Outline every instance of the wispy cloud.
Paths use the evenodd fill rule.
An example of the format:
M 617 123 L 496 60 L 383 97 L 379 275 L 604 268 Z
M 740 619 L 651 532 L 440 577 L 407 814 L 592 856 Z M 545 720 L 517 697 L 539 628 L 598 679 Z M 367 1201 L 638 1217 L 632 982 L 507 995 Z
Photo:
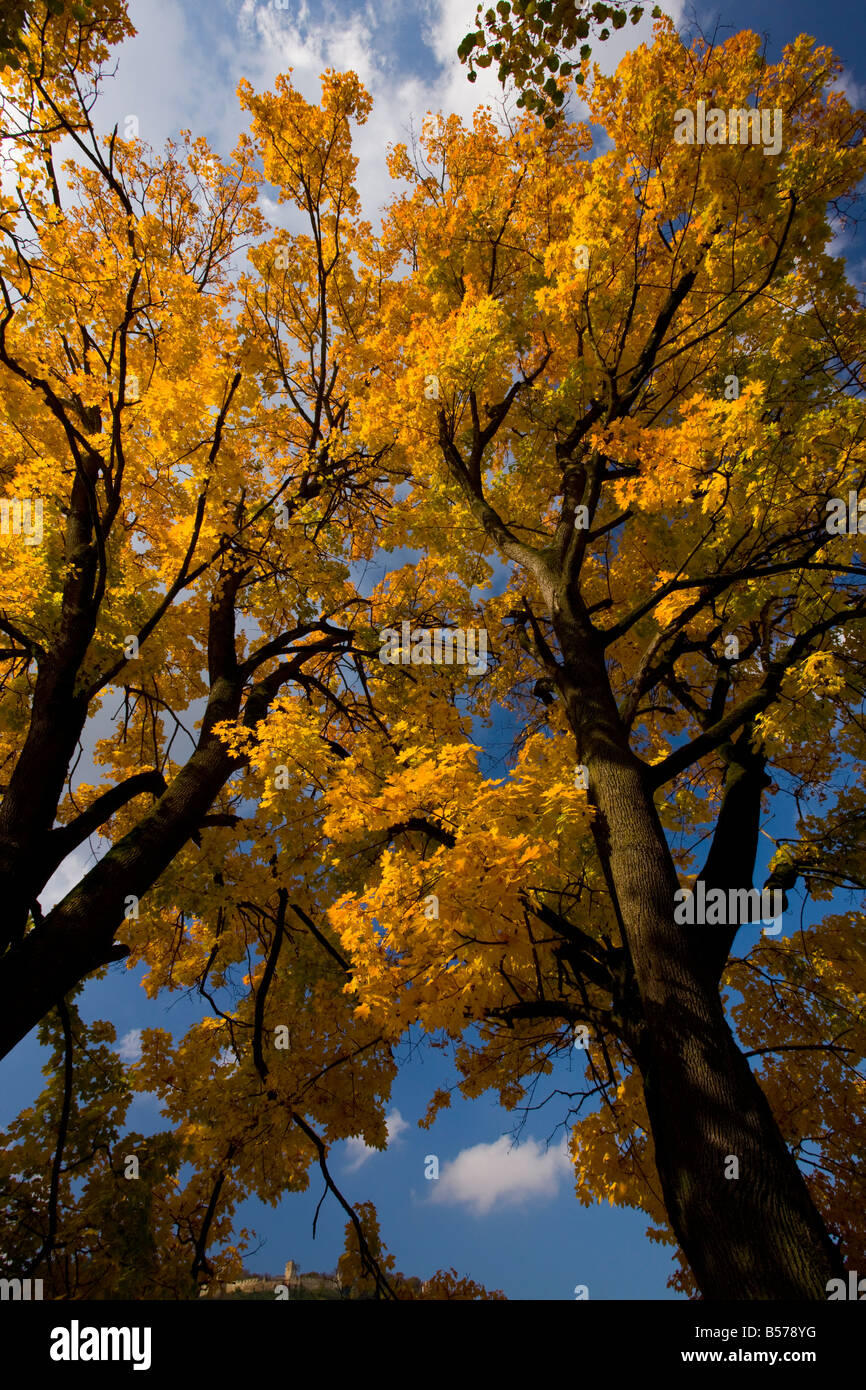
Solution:
M 205 11 L 185 0 L 130 0 L 130 13 L 139 34 L 121 48 L 117 81 L 107 83 L 98 109 L 103 130 L 133 114 L 139 118 L 141 138 L 158 148 L 182 127 L 207 136 L 220 153 L 227 156 L 247 122 L 234 95 L 240 78 L 247 78 L 258 92 L 272 88 L 276 75 L 292 70 L 292 84 L 310 101 L 320 100 L 320 74 L 327 68 L 355 71 L 374 99 L 374 109 L 365 126 L 354 131 L 354 151 L 358 159 L 357 182 L 366 217 L 372 221 L 395 189 L 384 164 L 387 144 L 408 141 L 428 111 L 455 113 L 468 122 L 480 104 L 500 110 L 504 96 L 493 67 L 479 71 L 475 84 L 467 82 L 467 69 L 457 59 L 458 44 L 473 24 L 473 8 L 461 0 L 380 0 L 352 4 L 344 0 L 291 0 L 284 6 L 272 0 L 232 0 L 231 6 Z M 627 50 L 651 38 L 651 23 L 646 16 L 636 28 L 630 25 L 594 47 L 594 57 L 604 72 L 611 72 Z M 686 0 L 669 0 L 665 8 L 677 21 Z M 273 219 L 281 224 L 288 212 L 281 208 Z M 513 110 L 514 92 L 506 99 Z
M 117 1051 L 124 1062 L 133 1063 L 140 1059 L 141 1051 L 142 1029 L 131 1029 L 121 1039 L 117 1047 Z
M 380 1150 L 370 1147 L 359 1137 L 353 1137 L 346 1141 L 347 1160 L 346 1167 L 347 1173 L 356 1171 L 371 1158 L 380 1153 Z M 393 1109 L 386 1115 L 387 1145 L 389 1149 L 409 1127 L 409 1123 L 405 1120 L 397 1109 Z

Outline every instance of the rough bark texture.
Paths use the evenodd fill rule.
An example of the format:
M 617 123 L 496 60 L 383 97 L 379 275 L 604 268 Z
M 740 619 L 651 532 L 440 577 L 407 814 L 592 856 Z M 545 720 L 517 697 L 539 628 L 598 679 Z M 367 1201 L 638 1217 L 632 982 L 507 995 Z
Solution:
M 6 1002 L 0 1021 L 0 1057 L 4 1056 L 41 1020 L 54 1004 L 98 968 L 129 953 L 114 944 L 114 935 L 123 921 L 127 897 L 142 898 L 197 828 L 235 764 L 214 739 L 190 759 L 166 793 L 130 833 L 106 854 L 76 889 L 71 892 L 27 936 L 0 959 L 0 989 Z
M 236 569 L 216 582 L 209 617 L 208 648 L 209 697 L 195 750 L 167 787 L 157 771 L 137 775 L 107 792 L 96 804 L 67 826 L 51 829 L 53 814 L 43 787 L 61 787 L 88 702 L 73 699 L 56 706 L 54 738 L 38 739 L 53 706 L 48 699 L 34 719 L 3 806 L 5 817 L 0 823 L 0 901 L 4 902 L 3 937 L 12 944 L 0 957 L 0 993 L 6 1002 L 0 1019 L 0 1059 L 7 1054 L 66 995 L 94 971 L 129 954 L 113 940 L 123 922 L 128 897 L 143 898 L 201 824 L 229 777 L 244 760 L 230 756 L 213 732 L 214 725 L 242 717 L 247 727 L 254 727 L 264 716 L 285 680 L 304 680 L 303 664 L 319 647 L 310 643 L 259 679 L 255 679 L 261 657 L 237 663 L 235 597 L 244 573 Z M 61 858 L 131 796 L 147 791 L 159 798 L 56 907 L 42 918 L 35 900 Z M 64 666 L 60 655 L 44 656 L 43 666 L 50 675 Z M 322 639 L 326 644 L 343 639 L 335 628 Z M 31 910 L 38 920 L 25 936 L 24 927 Z M 78 656 L 66 658 L 75 666 Z
M 558 632 L 565 658 L 560 682 L 582 762 L 589 768 L 590 800 L 598 807 L 598 835 L 608 862 L 640 1004 L 640 1017 L 628 1020 L 631 1045 L 641 1070 L 656 1159 L 669 1220 L 705 1299 L 826 1299 L 826 1281 L 843 1274 L 843 1265 L 761 1090 L 725 1019 L 715 970 L 708 970 L 704 934 L 715 929 L 674 923 L 677 876 L 642 764 L 631 752 L 610 689 L 601 652 L 592 634 L 560 618 Z M 738 1159 L 739 1177 L 725 1178 L 728 1156 Z

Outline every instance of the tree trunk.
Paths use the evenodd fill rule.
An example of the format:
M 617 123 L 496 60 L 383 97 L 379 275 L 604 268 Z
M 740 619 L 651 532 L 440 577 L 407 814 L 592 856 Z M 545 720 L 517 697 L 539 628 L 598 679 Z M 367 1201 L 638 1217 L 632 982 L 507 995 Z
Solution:
M 70 893 L 17 945 L 0 957 L 0 996 L 5 1000 L 0 1022 L 0 1059 L 8 1053 L 45 1015 L 63 997 L 97 969 L 128 954 L 127 949 L 114 945 L 114 937 L 125 916 L 125 905 L 130 895 L 140 900 L 147 893 L 194 832 L 238 762 L 213 738 L 208 736 L 177 775 L 165 793 L 122 840 L 115 844 Z
M 555 618 L 565 660 L 560 682 L 581 760 L 589 769 L 590 800 L 597 808 L 596 838 L 607 864 L 640 1002 L 641 1019 L 634 1020 L 635 1053 L 643 1078 L 646 1102 L 668 1218 L 705 1299 L 825 1299 L 827 1280 L 843 1275 L 842 1261 L 811 1198 L 802 1175 L 779 1130 L 766 1099 L 726 1021 L 716 980 L 707 970 L 700 936 L 714 928 L 676 924 L 673 917 L 678 879 L 642 764 L 632 753 L 609 686 L 601 645 L 588 626 L 567 621 L 561 611 Z

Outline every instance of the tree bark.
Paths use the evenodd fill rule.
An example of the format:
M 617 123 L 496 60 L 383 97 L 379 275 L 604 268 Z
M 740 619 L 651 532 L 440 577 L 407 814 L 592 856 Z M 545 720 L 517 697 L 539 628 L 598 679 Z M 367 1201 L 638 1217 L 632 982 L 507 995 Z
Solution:
M 8 1053 L 40 1020 L 63 997 L 95 970 L 129 953 L 114 943 L 115 933 L 124 920 L 126 899 L 143 897 L 195 831 L 237 763 L 212 736 L 199 747 L 157 803 L 125 837 L 112 847 L 87 875 L 22 941 L 0 957 L 0 991 L 5 1003 L 0 1019 L 0 1059 Z
M 588 767 L 590 800 L 597 808 L 596 836 L 607 863 L 640 1003 L 640 1018 L 631 1020 L 633 1050 L 642 1075 L 657 1164 L 669 1221 L 705 1299 L 825 1299 L 827 1280 L 844 1274 L 842 1262 L 758 1084 L 725 1019 L 716 971 L 709 969 L 702 934 L 716 929 L 674 923 L 677 875 L 642 762 L 631 751 L 609 685 L 600 641 L 588 623 L 575 622 L 560 609 L 554 617 L 564 659 L 559 682 L 576 739 L 579 759 Z M 738 1177 L 725 1177 L 730 1158 L 737 1159 Z
M 270 704 L 287 679 L 304 680 L 303 664 L 320 649 L 315 643 L 306 645 L 252 685 L 262 654 L 241 665 L 237 662 L 235 596 L 244 572 L 236 570 L 217 584 L 209 615 L 208 642 L 209 697 L 195 751 L 167 788 L 157 771 L 128 779 L 127 791 L 164 788 L 158 800 L 50 912 L 0 956 L 0 995 L 5 1003 L 0 1019 L 0 1059 L 7 1054 L 61 1000 L 94 971 L 129 954 L 113 940 L 124 920 L 127 899 L 143 897 L 199 828 L 232 772 L 243 765 L 245 758 L 231 755 L 213 732 L 215 725 L 243 716 L 244 725 L 253 729 L 267 714 Z M 120 786 L 102 796 L 97 808 L 79 818 L 83 823 L 48 831 L 28 853 L 34 876 L 27 889 L 41 888 L 53 870 L 56 844 L 74 827 L 92 832 L 97 813 L 106 818 L 125 798 Z M 332 644 L 342 636 L 336 629 L 323 640 Z M 52 748 L 53 767 L 60 755 Z M 42 803 L 36 810 L 45 819 Z M 6 889 L 0 872 L 0 888 Z

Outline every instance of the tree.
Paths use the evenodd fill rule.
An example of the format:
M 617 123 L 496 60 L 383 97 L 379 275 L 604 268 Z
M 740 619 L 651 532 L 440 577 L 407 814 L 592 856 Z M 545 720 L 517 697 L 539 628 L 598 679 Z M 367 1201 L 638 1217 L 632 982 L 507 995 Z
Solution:
M 84 76 L 91 71 L 107 56 L 108 47 L 133 32 L 125 7 L 119 0 L 35 0 L 6 0 L 0 20 L 0 66 L 14 71 L 23 68 L 33 75 L 58 77 L 58 71 Z
M 221 1213 L 215 1225 L 209 1215 L 213 1195 L 197 1172 L 183 1190 L 177 1177 L 184 1154 L 176 1136 L 168 1132 L 148 1136 L 122 1131 L 133 1090 L 120 1057 L 109 1045 L 117 1036 L 111 1023 L 84 1024 L 71 1000 L 40 1024 L 39 1038 L 52 1049 L 43 1071 L 49 1079 L 41 1096 L 17 1118 L 3 1138 L 0 1175 L 3 1205 L 2 1276 L 41 1278 L 44 1297 L 56 1299 L 157 1299 L 190 1297 L 196 1285 L 191 1273 L 200 1239 L 229 1241 L 235 1202 L 232 1192 L 221 1185 Z M 240 1268 L 240 1252 L 250 1243 L 242 1231 L 238 1244 L 224 1246 L 210 1267 L 215 1277 L 228 1278 Z
M 862 752 L 858 716 L 864 607 L 857 537 L 827 532 L 828 515 L 862 480 L 862 310 L 829 243 L 830 219 L 863 175 L 863 116 L 831 89 L 839 64 L 805 38 L 767 67 L 754 34 L 688 50 L 665 24 L 589 96 L 613 149 L 590 161 L 587 129 L 529 116 L 501 132 L 482 111 L 469 132 L 452 116 L 427 122 L 417 165 L 397 146 L 390 168 L 411 182 L 374 238 L 355 191 L 350 125 L 364 121 L 371 101 L 354 74 L 325 73 L 317 106 L 279 78 L 272 93 L 240 92 L 252 129 L 226 161 L 189 135 L 158 156 L 135 140 L 97 138 L 79 68 L 26 63 L 5 78 L 20 187 L 0 204 L 0 464 L 5 495 L 0 828 L 2 1052 L 114 962 L 145 966 L 148 991 L 194 990 L 210 1011 L 179 1040 L 149 1028 L 124 1083 L 158 1095 L 169 1127 L 129 1239 L 161 1249 L 189 1288 L 231 1264 L 230 1205 L 252 1191 L 271 1203 L 320 1175 L 349 1218 L 347 1254 L 379 1297 L 401 1297 L 369 1206 L 350 1207 L 328 1169 L 330 1145 L 353 1135 L 384 1148 L 394 1044 L 411 1024 L 454 1038 L 468 1096 L 494 1085 L 509 1106 L 582 1034 L 596 1113 L 568 1115 L 581 1196 L 640 1204 L 681 1252 L 685 1284 L 709 1298 L 824 1298 L 826 1283 L 863 1239 L 852 1150 L 824 1133 L 862 1092 L 862 915 L 832 915 L 802 943 L 769 939 L 733 958 L 737 926 L 683 922 L 680 883 L 703 836 L 711 845 L 699 877 L 709 893 L 752 890 L 764 797 L 782 782 L 805 797 L 796 842 L 774 860 L 767 880 L 790 893 L 803 875 L 816 895 L 860 882 L 861 787 L 836 792 L 839 771 Z M 679 105 L 750 106 L 783 115 L 782 150 L 679 143 Z M 519 730 L 505 778 L 481 770 L 477 731 L 503 708 Z M 54 869 L 98 833 L 107 849 L 53 908 L 39 902 Z M 170 1244 L 163 1219 L 177 1153 L 194 1166 L 184 1235 Z M 379 550 L 411 544 L 420 556 L 370 592 L 362 568 Z M 303 232 L 268 227 L 257 202 L 265 178 Z M 99 786 L 76 781 L 78 746 L 96 735 Z M 52 151 L 64 132 L 75 143 L 66 198 Z M 452 1274 L 433 1279 L 434 1297 L 483 1296 Z M 108 1222 L 116 1184 L 99 1168 L 94 1205 Z M 112 1155 L 121 1105 L 99 1112 Z M 58 1242 L 49 1213 L 33 1223 L 33 1242 Z M 478 598 L 498 567 L 506 588 Z M 100 56 L 82 69 L 98 88 Z
M 476 14 L 477 28 L 463 37 L 457 54 L 468 67 L 468 79 L 473 83 L 477 77 L 476 69 L 490 67 L 494 60 L 498 63 L 497 77 L 504 86 L 511 79 L 519 90 L 517 105 L 544 116 L 545 126 L 552 127 L 563 104 L 570 76 L 578 87 L 584 86 L 593 47 L 585 41 L 591 33 L 603 41 L 628 24 L 638 24 L 648 7 L 643 3 L 627 6 L 587 0 L 498 0 L 495 9 L 478 4 Z M 657 19 L 662 13 L 657 4 L 650 13 Z M 574 50 L 579 46 L 579 59 L 574 62 Z
M 0 202 L 0 470 L 4 492 L 0 759 L 5 774 L 0 815 L 2 1055 L 111 963 L 147 964 L 147 990 L 194 989 L 211 1010 L 177 1045 L 163 1029 L 144 1030 L 142 1057 L 123 1083 L 159 1094 L 173 1129 L 167 1137 L 196 1173 L 173 1245 L 148 1216 L 135 1238 L 162 1248 L 168 1273 L 139 1269 L 139 1288 L 192 1288 L 238 1259 L 231 1245 L 209 1258 L 209 1247 L 229 1238 L 234 1197 L 253 1191 L 268 1201 L 307 1187 L 315 1164 L 352 1223 L 360 1258 L 379 1295 L 395 1296 L 326 1163 L 330 1144 L 357 1135 L 380 1147 L 386 1140 L 384 1107 L 395 1068 L 389 1042 L 358 1015 L 344 987 L 351 970 L 322 918 L 345 881 L 321 860 L 322 786 L 358 729 L 379 726 L 365 675 L 368 606 L 349 569 L 370 557 L 394 487 L 406 474 L 354 437 L 346 346 L 371 329 L 388 263 L 359 216 L 349 123 L 365 121 L 371 100 L 354 75 L 324 74 L 321 104 L 309 104 L 281 77 L 273 94 L 239 93 L 253 127 L 228 161 L 188 134 L 159 156 L 136 139 L 99 138 L 91 116 L 110 42 L 129 29 L 124 7 L 113 4 L 91 47 L 62 56 L 60 19 L 26 28 L 27 59 L 4 74 L 3 127 L 17 163 L 18 187 Z M 52 1188 L 44 1223 L 6 1257 L 53 1271 L 64 1202 Z M 50 911 L 39 902 L 55 869 L 98 834 L 107 849 Z M 257 204 L 261 178 L 271 180 L 307 230 L 291 234 L 267 226 Z M 63 1289 L 116 1288 L 94 1255 Z M 63 1146 L 84 1147 L 82 1109 L 71 1108 L 54 1166 L 64 1178 Z M 98 1209 L 110 1224 L 117 1186 L 103 1168 L 93 1174 Z M 174 1173 L 155 1141 L 147 1142 L 150 1193 Z M 82 738 L 106 775 L 98 786 L 75 779 Z M 77 156 L 58 170 L 54 149 L 66 135 Z M 43 1158 L 47 1134 L 37 1132 L 23 1159 Z M 277 708 L 281 746 L 263 737 Z M 73 1245 L 80 1225 L 74 1211 L 63 1219 Z M 101 1147 L 108 1159 L 125 1107 Z M 46 1197 L 33 1165 L 27 1191 Z
M 267 277 L 230 285 L 229 259 L 264 228 L 255 203 L 254 148 L 244 141 L 235 162 L 223 164 L 199 140 L 152 162 L 135 141 L 98 141 L 84 106 L 79 113 L 90 138 L 76 137 L 85 165 L 70 170 L 80 206 L 63 207 L 51 151 L 29 132 L 20 139 L 20 192 L 29 216 L 23 224 L 15 196 L 5 199 L 0 361 L 4 377 L 4 483 L 24 516 L 41 515 L 45 545 L 13 524 L 4 541 L 10 595 L 4 608 L 7 784 L 0 814 L 0 876 L 7 891 L 0 975 L 11 1003 L 2 1028 L 4 1052 L 92 970 L 118 957 L 114 934 L 204 821 L 244 758 L 231 756 L 212 730 L 237 715 L 252 732 L 282 688 L 294 681 L 331 716 L 343 709 L 339 660 L 352 649 L 352 632 L 311 616 L 315 607 L 352 605 L 344 560 L 348 500 L 370 508 L 382 461 L 340 449 L 348 409 L 337 382 L 335 344 L 369 308 L 369 287 L 352 285 L 349 256 L 364 249 L 352 231 L 345 149 L 339 134 L 353 112 L 364 118 L 356 83 L 332 81 L 320 113 L 321 131 L 299 131 L 298 198 L 310 217 L 313 235 L 259 244 L 253 254 Z M 113 687 L 124 700 L 124 724 L 98 751 L 115 772 L 114 785 L 62 801 L 64 782 L 86 721 Z M 61 860 L 112 821 L 123 833 L 77 889 L 42 918 L 37 897 Z M 199 736 L 186 763 L 172 765 L 170 729 L 196 698 L 205 701 Z M 288 319 L 297 325 L 312 368 L 290 359 L 280 341 Z M 53 85 L 28 76 L 20 80 L 52 111 Z M 237 824 L 226 804 L 210 824 Z M 257 624 L 259 644 L 237 628 Z M 355 552 L 362 555 L 365 539 L 356 527 Z M 303 202 L 315 180 L 318 203 Z M 279 387 L 285 402 L 268 403 Z
M 753 33 L 687 49 L 666 22 L 587 98 L 613 149 L 589 162 L 581 126 L 495 128 L 482 112 L 468 132 L 453 118 L 428 121 L 415 161 L 399 146 L 391 168 L 414 186 L 395 202 L 385 234 L 413 271 L 387 290 L 380 334 L 363 345 L 365 360 L 381 364 L 369 396 L 365 439 L 398 438 L 413 464 L 414 490 L 393 512 L 387 539 L 425 548 L 430 565 L 398 577 L 411 629 L 427 628 L 426 585 L 436 583 L 458 625 L 490 629 L 494 655 L 467 708 L 478 719 L 503 706 L 518 724 L 518 758 L 502 780 L 483 776 L 471 724 L 449 692 L 449 669 L 392 666 L 383 691 L 412 745 L 385 757 L 360 749 L 338 772 L 327 829 L 345 859 L 388 840 L 361 884 L 331 911 L 367 1018 L 400 1028 L 410 1019 L 459 1040 L 464 1095 L 492 1086 L 513 1106 L 576 1038 L 586 1039 L 587 1083 L 568 1120 L 595 1094 L 603 1107 L 572 1126 L 580 1198 L 637 1203 L 667 1227 L 704 1298 L 825 1298 L 829 1280 L 863 1255 L 861 1151 L 864 915 L 837 913 L 798 938 L 757 940 L 742 958 L 731 955 L 741 924 L 758 920 L 753 885 L 765 798 L 784 792 L 800 809 L 794 842 L 772 860 L 766 891 L 790 892 L 801 874 L 817 899 L 840 887 L 862 887 L 862 745 L 864 574 L 858 530 L 828 524 L 864 481 L 863 312 L 840 259 L 827 253 L 832 221 L 863 175 L 863 118 L 831 86 L 839 69 L 830 52 L 801 37 L 770 67 Z M 753 145 L 682 143 L 675 134 L 700 99 L 723 114 L 755 106 L 785 123 L 779 156 Z M 714 908 L 689 920 L 680 879 L 708 843 L 698 876 Z M 507 574 L 504 592 L 475 600 L 495 558 Z
M 101 74 L 101 51 L 44 64 L 34 60 L 45 34 L 28 37 L 34 59 L 5 74 L 3 125 L 16 153 L 19 185 L 1 201 L 0 347 L 4 573 L 0 849 L 4 910 L 0 948 L 4 1054 L 90 975 L 121 959 L 150 964 L 149 987 L 196 987 L 215 1012 L 177 1049 L 184 1062 L 175 1078 L 170 1037 L 146 1035 L 142 1081 L 171 1094 L 172 1119 L 212 1198 L 192 1262 L 192 1279 L 207 1275 L 206 1238 L 233 1178 L 270 1196 L 307 1184 L 311 1162 L 327 1172 L 326 1144 L 355 1133 L 382 1143 L 384 1094 L 393 1071 L 388 1046 L 354 1015 L 343 993 L 347 964 L 316 921 L 317 777 L 342 754 L 339 733 L 375 718 L 363 688 L 352 685 L 358 666 L 353 620 L 364 607 L 346 565 L 367 555 L 390 485 L 385 461 L 346 441 L 350 416 L 340 348 L 374 313 L 380 267 L 369 268 L 369 232 L 358 220 L 348 122 L 364 120 L 370 101 L 354 77 L 326 76 L 321 107 L 308 105 L 284 83 L 271 102 L 244 92 L 258 131 L 226 162 L 189 135 L 159 158 L 134 139 L 98 138 L 90 112 Z M 291 688 L 299 738 L 269 778 L 287 791 L 277 818 L 264 795 L 248 818 L 238 776 L 250 760 L 246 746 L 231 751 L 215 730 L 229 723 L 248 744 L 280 694 Z M 307 220 L 307 234 L 268 233 L 257 204 L 258 161 Z M 49 912 L 38 901 L 57 866 L 98 833 L 110 848 Z M 106 712 L 94 756 L 107 772 L 99 787 L 74 782 L 77 749 L 100 709 Z M 278 1123 L 263 1105 L 268 1053 L 291 1028 L 266 1094 L 285 1107 Z M 235 968 L 247 961 L 246 1004 L 227 1013 L 214 996 L 235 994 Z M 65 194 L 53 150 L 64 133 L 74 144 Z M 246 1058 L 233 1086 L 223 1066 L 226 1052 Z M 251 272 L 232 278 L 232 261 L 250 246 Z M 264 1131 L 270 1136 L 271 1160 L 255 1155 Z
M 402 1273 L 394 1271 L 394 1257 L 387 1252 L 380 1235 L 378 1220 L 373 1203 L 360 1203 L 359 1212 L 368 1247 L 373 1253 L 379 1266 L 389 1271 L 389 1278 L 399 1299 L 431 1301 L 502 1301 L 506 1296 L 499 1290 L 490 1292 L 470 1279 L 461 1279 L 453 1268 L 449 1271 L 439 1271 L 422 1285 L 418 1278 L 406 1278 Z M 355 1299 L 373 1296 L 375 1289 L 374 1281 L 366 1271 L 366 1263 L 359 1248 L 357 1231 L 353 1223 L 348 1222 L 345 1232 L 345 1251 L 337 1265 L 341 1291 L 346 1287 L 349 1297 Z

